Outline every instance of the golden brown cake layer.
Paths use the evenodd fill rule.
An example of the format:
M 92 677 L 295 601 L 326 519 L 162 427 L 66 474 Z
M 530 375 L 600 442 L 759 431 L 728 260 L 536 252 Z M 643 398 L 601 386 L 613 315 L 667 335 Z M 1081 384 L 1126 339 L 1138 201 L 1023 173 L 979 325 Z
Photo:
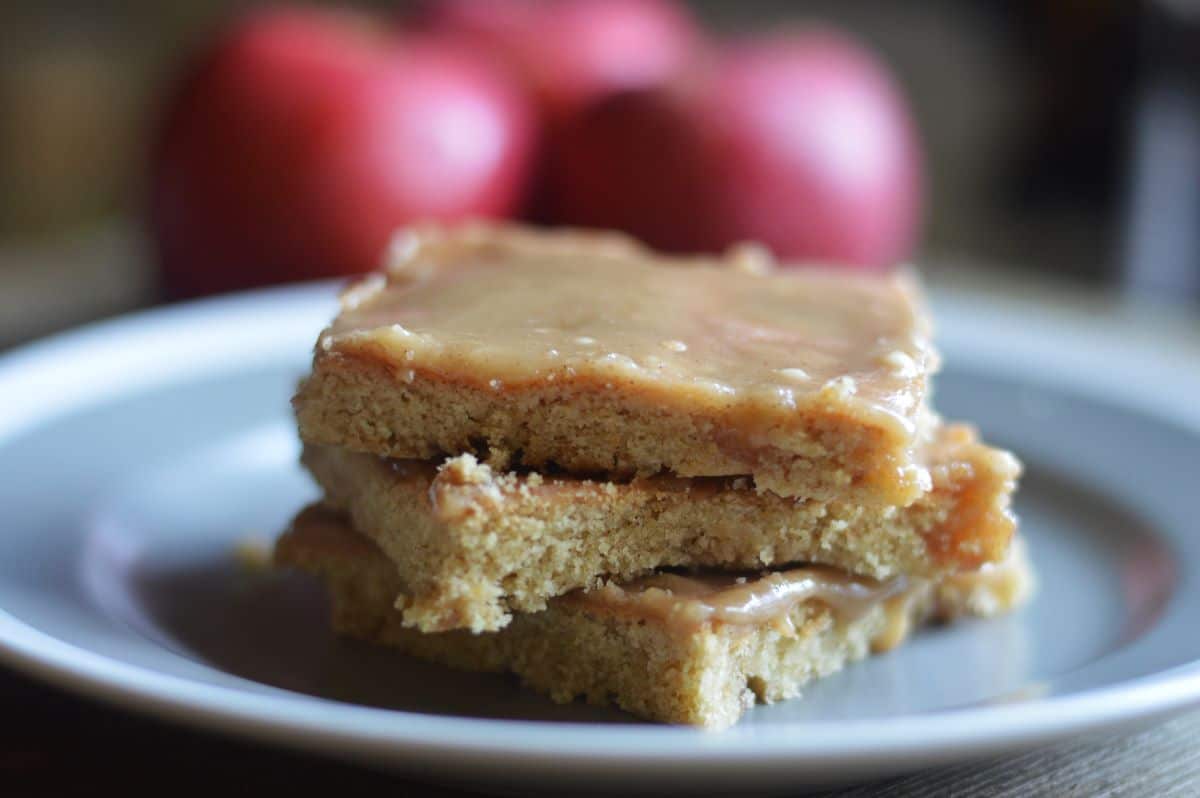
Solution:
M 341 514 L 312 507 L 301 514 L 276 546 L 276 562 L 318 574 L 327 584 L 333 603 L 333 624 L 338 633 L 397 647 L 411 654 L 466 670 L 513 671 L 532 687 L 563 703 L 581 697 L 593 703 L 615 702 L 628 711 L 653 720 L 721 728 L 731 725 L 757 700 L 768 703 L 796 696 L 807 681 L 833 672 L 874 650 L 887 650 L 903 641 L 914 623 L 930 619 L 950 619 L 966 613 L 989 615 L 1010 610 L 1029 596 L 1033 579 L 1018 545 L 1004 564 L 989 566 L 974 577 L 958 574 L 951 590 L 930 581 L 879 583 L 865 578 L 837 577 L 842 585 L 858 585 L 860 602 L 840 605 L 821 592 L 775 600 L 770 610 L 754 618 L 725 618 L 712 614 L 698 622 L 679 623 L 677 617 L 692 618 L 696 606 L 745 606 L 746 593 L 770 598 L 777 588 L 759 579 L 794 584 L 812 575 L 799 570 L 783 576 L 748 577 L 742 584 L 719 575 L 678 597 L 667 595 L 660 575 L 644 583 L 576 593 L 552 601 L 544 612 L 518 615 L 510 626 L 498 633 L 475 635 L 465 631 L 424 634 L 403 626 L 390 598 L 404 588 L 395 566 L 368 539 L 355 533 Z M 663 602 L 677 602 L 678 611 L 662 613 Z
M 513 612 L 541 611 L 551 597 L 594 584 L 604 576 L 626 581 L 667 566 L 755 569 L 797 562 L 819 563 L 879 579 L 902 575 L 933 575 L 972 568 L 1004 558 L 1015 527 L 1008 505 L 1020 467 L 1009 454 L 984 446 L 967 426 L 946 424 L 926 453 L 933 488 L 908 508 L 864 507 L 852 502 L 794 499 L 753 491 L 745 479 L 688 479 L 657 477 L 622 483 L 532 474 L 499 473 L 468 455 L 452 458 L 439 468 L 414 461 L 390 461 L 327 447 L 306 447 L 302 460 L 324 490 L 328 504 L 348 512 L 357 527 L 391 557 L 410 592 L 398 601 L 405 622 L 426 631 L 466 628 L 478 631 L 502 628 Z
M 475 225 L 449 231 L 433 228 L 412 230 L 398 237 L 385 270 L 368 277 L 344 293 L 341 313 L 317 342 L 312 372 L 294 400 L 304 441 L 390 457 L 423 460 L 473 451 L 498 468 L 521 467 L 614 475 L 751 476 L 755 487 L 785 496 L 844 499 L 879 505 L 907 505 L 928 489 L 928 475 L 914 453 L 921 443 L 927 379 L 938 363 L 915 286 L 906 276 L 859 275 L 816 269 L 778 269 L 753 258 L 683 259 L 656 255 L 621 236 Z

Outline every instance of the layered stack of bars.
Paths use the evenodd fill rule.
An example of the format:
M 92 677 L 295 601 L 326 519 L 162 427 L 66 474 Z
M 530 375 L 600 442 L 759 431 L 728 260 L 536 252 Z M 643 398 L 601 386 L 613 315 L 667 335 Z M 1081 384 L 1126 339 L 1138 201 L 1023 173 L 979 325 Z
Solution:
M 384 268 L 345 291 L 340 315 L 318 338 L 313 369 L 294 400 L 307 467 L 325 493 L 322 503 L 303 510 L 276 546 L 276 560 L 320 575 L 330 589 L 335 630 L 461 669 L 510 671 L 555 700 L 611 701 L 645 718 L 719 728 L 732 724 L 755 702 L 795 697 L 804 683 L 902 641 L 916 622 L 1006 612 L 1029 594 L 1030 578 L 1008 506 L 1020 466 L 1011 454 L 982 445 L 969 427 L 942 422 L 926 401 L 937 358 L 912 278 L 780 267 L 750 247 L 721 259 L 667 258 L 616 235 L 473 225 L 454 229 L 418 228 L 398 235 Z

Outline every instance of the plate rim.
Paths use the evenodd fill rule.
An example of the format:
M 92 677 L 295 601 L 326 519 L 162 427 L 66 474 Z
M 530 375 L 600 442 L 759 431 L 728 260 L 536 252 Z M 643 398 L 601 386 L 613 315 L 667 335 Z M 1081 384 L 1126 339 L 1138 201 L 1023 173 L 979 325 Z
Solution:
M 450 758 L 463 768 L 504 767 L 549 774 L 565 766 L 606 768 L 616 764 L 646 772 L 677 765 L 705 773 L 738 765 L 780 770 L 839 770 L 849 766 L 914 767 L 1024 748 L 1066 736 L 1161 718 L 1200 703 L 1200 659 L 1134 680 L 1011 705 L 980 705 L 888 719 L 820 721 L 816 736 L 813 721 L 784 722 L 765 734 L 739 727 L 719 735 L 665 726 L 623 726 L 442 716 L 345 704 L 273 688 L 260 692 L 204 683 L 120 661 L 59 640 L 0 608 L 0 663 L 69 691 L 172 721 L 298 747 L 393 762 Z M 0 390 L 33 374 L 34 392 L 49 390 L 62 357 L 81 359 L 121 346 L 125 349 L 116 367 L 130 374 L 163 354 L 150 343 L 168 329 L 203 344 L 190 360 L 172 352 L 177 365 L 165 371 L 141 369 L 140 379 L 156 385 L 185 373 L 264 362 L 276 364 L 284 350 L 294 353 L 297 334 L 309 341 L 334 307 L 333 282 L 325 281 L 201 300 L 144 311 L 88 325 L 19 347 L 0 356 Z M 1029 304 L 974 295 L 933 294 L 940 327 L 954 331 L 942 351 L 972 352 L 972 368 L 1012 374 L 1090 394 L 1099 392 L 1108 403 L 1200 431 L 1200 408 L 1190 407 L 1181 396 L 1200 390 L 1200 375 L 1177 374 L 1180 389 L 1147 396 L 1127 388 L 1136 374 L 1163 374 L 1171 359 L 1105 326 L 1048 306 L 1028 322 Z M 0 418 L 0 447 L 10 433 L 97 399 L 72 395 L 50 403 L 28 401 Z M 257 319 L 261 346 L 236 358 L 204 358 L 201 349 L 215 349 L 212 322 L 219 319 L 240 331 Z M 1105 371 L 1077 340 L 1100 337 L 1109 367 L 1115 351 L 1124 367 Z M 263 303 L 301 312 L 263 332 Z M 999 342 L 985 330 L 1018 312 L 1023 327 Z M 122 393 L 136 389 L 115 379 Z M 312 713 L 313 701 L 326 711 Z M 182 337 L 171 337 L 176 350 Z
M 444 716 L 347 704 L 274 688 L 259 693 L 207 684 L 117 660 L 59 640 L 0 610 L 0 663 L 40 680 L 84 696 L 171 721 L 307 749 L 346 752 L 372 760 L 409 761 L 431 757 L 454 758 L 456 766 L 480 768 L 499 762 L 533 772 L 552 773 L 568 763 L 575 766 L 656 768 L 682 765 L 692 770 L 721 770 L 731 766 L 838 769 L 854 763 L 884 766 L 897 761 L 909 766 L 947 763 L 979 755 L 1024 749 L 1042 742 L 1164 718 L 1200 703 L 1200 661 L 1118 684 L 1013 704 L 974 706 L 887 719 L 786 722 L 773 727 L 769 735 L 724 733 L 650 724 L 625 726 Z M 328 710 L 316 718 L 311 708 L 314 702 Z

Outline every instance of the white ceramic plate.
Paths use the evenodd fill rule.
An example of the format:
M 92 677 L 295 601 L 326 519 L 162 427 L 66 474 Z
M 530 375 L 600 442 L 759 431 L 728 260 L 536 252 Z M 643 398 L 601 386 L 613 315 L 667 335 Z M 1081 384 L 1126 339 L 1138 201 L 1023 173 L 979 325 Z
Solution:
M 180 722 L 496 788 L 570 783 L 629 788 L 759 788 L 855 781 L 930 765 L 1016 750 L 1077 734 L 1138 724 L 1200 702 L 1200 535 L 1195 504 L 1200 487 L 1200 350 L 1135 339 L 1124 331 L 1076 317 L 1032 313 L 1027 305 L 951 295 L 936 302 L 948 368 L 939 383 L 938 404 L 948 416 L 975 419 L 990 439 L 1017 450 L 1029 466 L 1017 506 L 1042 580 L 1037 600 L 1015 617 L 930 630 L 896 652 L 859 664 L 812 687 L 804 699 L 753 710 L 741 725 L 721 735 L 639 723 L 617 711 L 551 704 L 502 677 L 453 673 L 329 636 L 321 591 L 301 577 L 248 573 L 232 555 L 239 542 L 270 539 L 315 491 L 299 469 L 287 401 L 317 331 L 333 310 L 333 288 L 327 285 L 259 293 L 132 316 L 36 344 L 0 359 L 0 661 L 66 688 Z

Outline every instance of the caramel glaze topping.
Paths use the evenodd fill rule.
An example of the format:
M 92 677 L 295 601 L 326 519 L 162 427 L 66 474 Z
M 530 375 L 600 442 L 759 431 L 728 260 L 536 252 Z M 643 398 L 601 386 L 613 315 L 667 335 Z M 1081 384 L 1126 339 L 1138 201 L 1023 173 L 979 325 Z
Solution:
M 1016 531 L 1017 523 L 1011 508 L 1011 499 L 1022 471 L 1022 465 L 1011 453 L 982 444 L 973 428 L 962 424 L 944 424 L 939 427 L 935 440 L 924 450 L 923 455 L 931 473 L 935 503 L 941 501 L 952 508 L 939 523 L 922 532 L 930 556 L 940 563 L 955 563 L 967 572 L 1003 558 Z
M 938 364 L 914 283 L 906 276 L 861 275 L 822 269 L 776 269 L 767 261 L 744 264 L 736 255 L 721 259 L 659 257 L 621 236 L 578 232 L 540 232 L 470 224 L 452 231 L 422 227 L 402 233 L 393 244 L 387 269 L 365 279 L 344 293 L 341 315 L 321 336 L 317 352 L 356 351 L 389 364 L 403 381 L 427 377 L 474 384 L 497 393 L 550 383 L 636 391 L 657 401 L 728 414 L 751 427 L 768 429 L 793 417 L 800 407 L 822 406 L 875 427 L 894 440 L 907 443 L 915 437 L 927 376 Z
M 682 633 L 693 632 L 706 625 L 760 626 L 768 623 L 785 632 L 793 631 L 789 617 L 791 610 L 807 601 L 817 601 L 831 609 L 837 623 L 852 622 L 883 603 L 887 621 L 874 642 L 876 650 L 887 650 L 903 640 L 909 629 L 911 603 L 921 595 L 928 596 L 937 583 L 900 576 L 882 582 L 833 568 L 811 565 L 757 575 L 736 575 L 724 572 L 703 572 L 683 574 L 661 572 L 620 585 L 609 583 L 590 591 L 578 591 L 563 598 L 580 606 L 657 620 Z M 940 583 L 953 587 L 953 593 L 934 594 L 933 615 L 950 618 L 953 608 L 937 606 L 940 599 L 958 598 L 976 590 L 989 591 L 1002 603 L 1010 604 L 1022 581 L 1024 569 L 1023 550 L 1018 540 L 1006 560 L 975 570 L 954 574 Z
M 759 575 L 738 575 L 726 572 L 703 572 L 684 574 L 661 572 L 619 585 L 608 583 L 592 591 L 571 594 L 570 598 L 586 606 L 653 618 L 683 632 L 695 631 L 706 624 L 726 624 L 752 626 L 767 624 L 784 625 L 783 631 L 791 631 L 787 615 L 793 607 L 814 599 L 830 607 L 839 619 L 849 621 L 858 618 L 880 602 L 903 593 L 909 588 L 909 580 L 903 577 L 880 581 L 855 576 L 843 570 L 824 566 L 810 565 Z

